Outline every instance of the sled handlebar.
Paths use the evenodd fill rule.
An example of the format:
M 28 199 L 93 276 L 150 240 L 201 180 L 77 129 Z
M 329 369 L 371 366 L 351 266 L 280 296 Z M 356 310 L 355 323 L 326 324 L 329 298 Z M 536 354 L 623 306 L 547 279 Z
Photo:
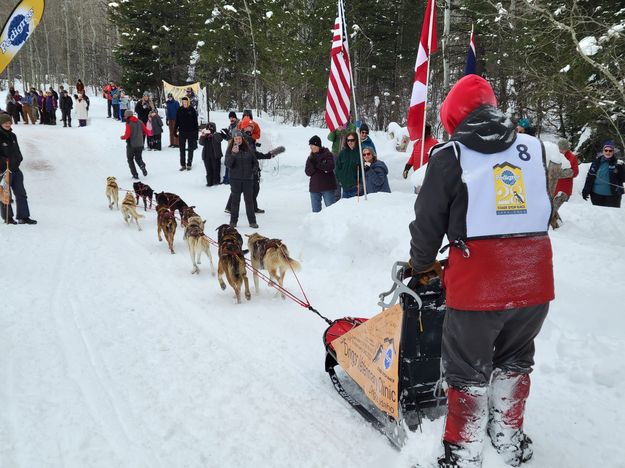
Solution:
M 393 284 L 389 291 L 380 293 L 378 305 L 384 309 L 388 308 L 396 304 L 401 294 L 405 293 L 412 297 L 418 305 L 419 310 L 422 306 L 422 302 L 418 294 L 403 283 L 402 279 L 404 271 L 409 268 L 409 264 L 406 262 L 398 261 L 393 264 L 391 275 L 391 277 Z M 391 294 L 393 294 L 389 302 L 385 304 L 384 299 Z

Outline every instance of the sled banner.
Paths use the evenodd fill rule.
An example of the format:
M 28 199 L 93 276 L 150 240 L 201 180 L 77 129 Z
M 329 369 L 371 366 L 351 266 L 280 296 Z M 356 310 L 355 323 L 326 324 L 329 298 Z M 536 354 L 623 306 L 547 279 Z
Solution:
M 200 92 L 200 82 L 198 82 L 181 86 L 176 86 L 169 83 L 163 80 L 162 82 L 165 95 L 166 97 L 168 93 L 172 93 L 174 99 L 178 101 L 184 96 L 186 95 L 186 89 L 191 88 L 196 96 L 199 96 Z
M 379 409 L 399 421 L 399 354 L 403 311 L 400 304 L 396 304 L 334 340 L 332 345 L 336 351 L 337 360 L 341 368 L 358 384 L 368 397 Z
M 40 21 L 44 12 L 45 0 L 22 0 L 14 9 L 7 20 L 0 35 L 0 74 L 3 72 L 31 35 Z

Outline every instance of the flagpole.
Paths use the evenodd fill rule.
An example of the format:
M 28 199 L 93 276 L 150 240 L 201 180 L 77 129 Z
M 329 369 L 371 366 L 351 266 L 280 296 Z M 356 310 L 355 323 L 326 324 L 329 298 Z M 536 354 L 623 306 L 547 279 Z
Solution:
M 361 173 L 362 186 L 364 190 L 364 199 L 367 200 L 367 191 L 366 187 L 365 178 L 364 162 L 362 154 L 362 148 L 360 136 L 360 128 L 358 125 L 357 130 L 357 138 L 359 150 L 359 157 Z M 353 76 L 353 72 L 351 60 L 351 56 L 348 54 L 350 65 L 350 78 L 352 85 L 352 97 L 354 108 L 354 117 L 356 122 L 358 122 L 358 117 L 356 99 L 355 84 Z M 342 20 L 345 26 L 345 40 L 348 46 L 348 35 L 347 31 L 345 14 L 343 6 L 343 2 L 341 0 L 341 10 Z M 349 45 L 347 49 L 349 52 Z
M 420 164 L 419 167 L 422 167 L 424 158 L 425 135 L 426 125 L 426 119 L 428 96 L 428 92 L 430 72 L 430 64 L 431 50 L 432 40 L 433 22 L 435 15 L 435 6 L 431 4 L 430 13 L 429 23 L 428 40 L 428 50 L 426 78 L 425 89 L 425 101 L 423 119 L 423 124 L 421 144 Z M 430 0 L 433 2 L 435 0 Z

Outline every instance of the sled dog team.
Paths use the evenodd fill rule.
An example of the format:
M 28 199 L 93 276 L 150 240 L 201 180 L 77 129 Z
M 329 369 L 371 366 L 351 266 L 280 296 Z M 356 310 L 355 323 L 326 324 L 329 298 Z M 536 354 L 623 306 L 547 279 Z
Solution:
M 139 218 L 145 218 L 137 210 L 139 199 L 143 199 L 144 211 L 152 207 L 152 199 L 155 198 L 156 202 L 158 240 L 162 242 L 164 236 L 171 254 L 175 253 L 173 243 L 178 224 L 175 214 L 177 210 L 181 224 L 184 228 L 184 239 L 188 247 L 193 267 L 191 273 L 199 275 L 202 252 L 208 257 L 212 276 L 216 275 L 210 248 L 210 240 L 204 232 L 205 222 L 194 210 L 194 206 L 187 205 L 177 194 L 166 192 L 155 193 L 148 185 L 138 182 L 133 183 L 134 195 L 128 190 L 119 208 L 119 187 L 114 176 L 106 178 L 106 194 L 109 210 L 115 207 L 121 211 L 124 220 L 129 226 L 133 219 L 140 231 Z M 217 227 L 218 237 L 218 260 L 217 277 L 222 290 L 226 289 L 223 275 L 234 291 L 237 304 L 241 302 L 241 291 L 244 286 L 244 295 L 247 300 L 251 299 L 247 274 L 245 254 L 249 252 L 252 266 L 255 291 L 258 294 L 259 284 L 257 271 L 262 270 L 268 271 L 271 282 L 282 287 L 288 269 L 299 271 L 300 263 L 290 257 L 288 249 L 280 239 L 270 239 L 256 233 L 247 236 L 247 250 L 243 250 L 243 238 L 236 229 L 227 224 Z

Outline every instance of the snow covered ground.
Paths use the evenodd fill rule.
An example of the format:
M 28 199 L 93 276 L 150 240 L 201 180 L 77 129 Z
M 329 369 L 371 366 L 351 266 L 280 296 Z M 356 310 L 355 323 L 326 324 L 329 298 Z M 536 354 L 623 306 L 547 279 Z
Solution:
M 442 419 L 425 423 L 422 433 L 413 433 L 401 454 L 358 417 L 335 392 L 323 369 L 322 320 L 289 300 L 280 300 L 264 283 L 251 301 L 235 306 L 231 290 L 221 291 L 205 260 L 200 275 L 190 275 L 191 264 L 180 230 L 176 236 L 174 256 L 157 239 L 154 211 L 144 212 L 143 231 L 125 225 L 119 212 L 108 210 L 104 193 L 106 176 L 114 175 L 123 189 L 133 188 L 120 136 L 123 125 L 106 118 L 102 99 L 93 100 L 90 127 L 15 126 L 25 159 L 22 165 L 33 218 L 39 220 L 38 226 L 0 226 L 3 281 L 0 315 L 0 468 L 63 467 L 404 467 L 433 463 L 440 450 Z M 536 368 L 525 426 L 535 443 L 535 457 L 527 467 L 624 467 L 625 459 L 621 430 L 625 425 L 624 394 L 625 317 L 622 298 L 625 281 L 625 211 L 592 207 L 580 199 L 581 173 L 572 201 L 561 209 L 565 225 L 553 234 L 557 296 L 537 344 Z M 396 152 L 382 133 L 373 135 L 380 157 L 389 164 L 392 193 L 342 201 L 317 215 L 311 213 L 304 166 L 308 138 L 317 132 L 325 141 L 326 130 L 286 127 L 261 118 L 264 150 L 283 144 L 287 152 L 264 165 L 259 205 L 268 211 L 258 216 L 260 234 L 283 239 L 303 267 L 300 278 L 312 304 L 327 317 L 376 315 L 377 294 L 389 287 L 390 269 L 394 260 L 407 259 L 414 194 L 400 175 L 408 155 Z M 206 188 L 200 150 L 192 172 L 178 172 L 178 150 L 165 148 L 162 152 L 143 152 L 149 174 L 144 180 L 155 189 L 178 193 L 207 220 L 207 234 L 229 219 L 223 211 L 229 192 L 228 186 Z M 491 446 L 485 449 L 485 468 L 505 467 Z M 211 113 L 219 129 L 227 124 L 226 113 Z M 297 293 L 297 282 L 288 274 L 285 286 Z M 241 215 L 241 233 L 252 233 Z

